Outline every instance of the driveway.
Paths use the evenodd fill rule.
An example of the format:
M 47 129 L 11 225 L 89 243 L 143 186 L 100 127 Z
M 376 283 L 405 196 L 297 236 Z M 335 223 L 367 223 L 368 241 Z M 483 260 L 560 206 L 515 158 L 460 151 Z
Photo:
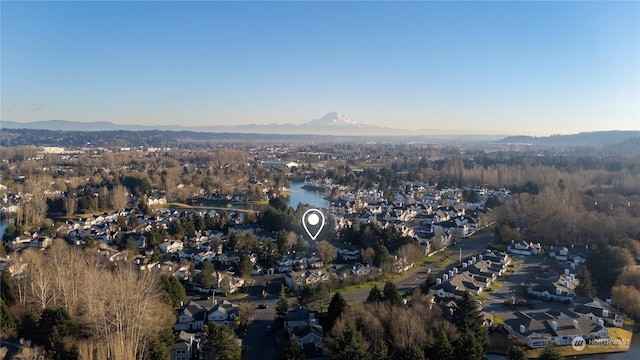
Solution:
M 501 287 L 490 293 L 486 293 L 489 295 L 487 300 L 482 304 L 483 310 L 501 318 L 504 320 L 515 317 L 513 313 L 517 310 L 504 306 L 503 302 L 515 295 L 514 294 L 521 286 L 520 284 L 524 282 L 532 271 L 540 264 L 539 259 L 528 257 L 522 257 L 518 256 L 515 258 L 524 260 L 521 264 L 516 266 L 515 273 L 511 273 Z M 521 310 L 531 310 L 527 307 L 522 307 Z

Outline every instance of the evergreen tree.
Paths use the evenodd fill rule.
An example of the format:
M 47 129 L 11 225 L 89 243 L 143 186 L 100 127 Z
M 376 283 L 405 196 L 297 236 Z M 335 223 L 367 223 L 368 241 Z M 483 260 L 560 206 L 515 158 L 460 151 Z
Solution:
M 54 360 L 69 360 L 78 358 L 78 351 L 74 344 L 76 338 L 79 334 L 79 327 L 66 309 L 63 308 L 53 309 L 46 308 L 42 313 L 38 322 L 38 333 L 33 342 L 43 345 L 47 351 L 48 358 Z
M 5 334 L 9 331 L 16 328 L 16 323 L 14 315 L 10 312 L 7 305 L 4 300 L 0 299 L 0 328 L 3 334 Z
M 383 245 L 382 245 L 375 249 L 375 255 L 373 259 L 373 265 L 377 267 L 381 267 L 385 262 L 387 262 L 390 256 L 388 249 Z
M 484 319 L 478 306 L 468 291 L 460 299 L 456 299 L 455 302 L 454 310 L 451 321 L 455 324 L 462 334 L 461 340 L 469 342 L 472 345 L 480 349 L 480 357 L 484 352 L 484 350 L 489 343 L 488 333 L 484 326 Z M 464 333 L 468 333 L 469 337 L 464 340 Z
M 402 350 L 400 354 L 399 359 L 406 360 L 424 360 L 425 358 L 425 354 L 422 348 L 416 344 L 412 344 L 412 345 Z
M 96 246 L 95 241 L 92 236 L 93 235 L 89 234 L 85 236 L 83 240 L 84 240 L 84 244 L 85 248 L 93 248 Z
M 246 254 L 243 254 L 240 259 L 239 269 L 240 269 L 241 276 L 245 277 L 249 277 L 253 268 L 253 264 L 252 264 L 250 256 Z
M 176 277 L 169 275 L 164 274 L 160 276 L 164 292 L 163 297 L 165 302 L 174 308 L 178 308 L 182 302 L 183 302 L 187 299 L 186 292 L 184 287 Z
M 289 342 L 286 347 L 284 351 L 283 360 L 302 360 L 306 359 L 305 353 L 300 347 L 297 342 L 297 338 L 293 335 L 289 337 Z
M 438 331 L 434 344 L 432 348 L 431 358 L 441 360 L 455 360 L 455 352 L 453 347 L 449 340 L 447 334 L 443 331 Z
M 328 320 L 329 324 L 328 329 L 330 330 L 338 319 L 342 314 L 344 310 L 348 305 L 340 292 L 336 292 L 332 298 L 328 308 Z
M 376 339 L 375 343 L 373 344 L 372 355 L 372 359 L 387 359 L 389 355 L 389 349 L 387 344 L 385 340 L 383 339 Z
M 2 271 L 0 277 L 0 296 L 3 301 L 9 306 L 14 304 L 16 299 L 15 292 L 15 283 L 12 277 L 10 271 L 4 270 L 6 271 Z
M 352 322 L 346 322 L 343 331 L 335 336 L 327 339 L 325 346 L 329 351 L 333 360 L 366 360 L 371 359 L 369 351 L 369 343 L 365 340 L 361 330 L 360 332 Z
M 591 298 L 595 296 L 596 292 L 591 279 L 591 273 L 585 265 L 578 276 L 579 282 L 575 289 L 576 296 L 587 297 Z
M 34 340 L 37 335 L 38 331 L 38 317 L 35 311 L 29 306 L 22 315 L 19 323 L 18 330 L 18 338 L 30 339 Z
M 374 303 L 381 302 L 382 300 L 382 294 L 378 288 L 377 289 L 377 285 L 374 285 L 374 286 L 371 290 L 366 300 L 367 303 Z
M 203 266 L 199 275 L 200 279 L 200 283 L 206 288 L 211 288 L 215 283 L 216 279 L 214 278 L 214 274 L 215 270 L 214 269 L 213 264 L 208 261 L 204 261 Z
M 285 289 L 284 285 L 281 285 L 280 296 L 279 294 L 279 299 L 276 305 L 276 318 L 281 328 L 284 324 L 284 319 L 287 315 L 289 310 L 289 304 L 285 293 Z
M 395 284 L 391 280 L 387 280 L 384 287 L 383 292 L 384 300 L 395 306 L 402 306 L 402 297 L 398 289 Z
M 201 355 L 202 354 L 201 360 L 241 360 L 242 356 L 242 349 L 237 341 L 233 330 L 227 327 L 219 327 L 215 325 L 211 325 L 204 329 L 203 327 L 203 335 Z
M 526 360 L 526 358 L 524 350 L 519 346 L 511 346 L 508 350 L 508 360 Z
M 171 235 L 177 237 L 175 238 L 182 239 L 184 236 L 186 231 L 185 230 L 182 224 L 179 219 L 173 219 L 170 224 L 168 232 Z
M 150 347 L 149 356 L 150 360 L 166 360 L 171 359 L 171 349 L 174 343 L 173 329 L 170 327 L 166 327 L 168 328 L 163 329 L 157 337 L 152 340 Z
M 540 354 L 537 359 L 540 360 L 562 360 L 565 358 L 559 353 L 558 349 L 553 346 L 546 346 Z
M 475 333 L 470 330 L 461 331 L 461 335 L 457 342 L 455 353 L 457 359 L 474 360 L 482 360 L 484 355 L 484 347 L 477 337 Z
M 298 292 L 297 299 L 298 306 L 303 307 L 307 307 L 316 302 L 316 297 L 315 290 L 312 286 L 308 285 L 304 285 L 306 286 L 301 287 Z

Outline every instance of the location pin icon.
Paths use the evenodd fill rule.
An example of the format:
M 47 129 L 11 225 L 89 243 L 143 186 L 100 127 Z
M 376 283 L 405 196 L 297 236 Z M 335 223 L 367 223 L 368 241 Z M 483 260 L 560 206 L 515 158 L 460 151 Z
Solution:
M 325 216 L 320 210 L 316 209 L 309 209 L 303 214 L 302 221 L 303 226 L 305 230 L 311 239 L 314 240 L 316 239 L 322 230 L 325 224 Z

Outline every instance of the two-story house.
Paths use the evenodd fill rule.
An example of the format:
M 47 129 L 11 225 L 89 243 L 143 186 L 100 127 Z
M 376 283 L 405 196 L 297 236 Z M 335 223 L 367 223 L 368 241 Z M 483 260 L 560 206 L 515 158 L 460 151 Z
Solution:
M 299 308 L 289 311 L 285 317 L 285 327 L 290 335 L 296 328 L 301 327 L 316 325 L 318 325 L 318 319 L 317 312 L 309 310 L 305 307 L 299 307 Z

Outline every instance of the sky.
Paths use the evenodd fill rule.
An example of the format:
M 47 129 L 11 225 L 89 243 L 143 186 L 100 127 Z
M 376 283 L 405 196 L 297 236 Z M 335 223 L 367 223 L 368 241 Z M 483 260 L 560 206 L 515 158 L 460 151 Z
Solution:
M 304 123 L 334 110 L 368 125 L 407 129 L 435 129 L 453 132 L 544 135 L 606 130 L 640 130 L 640 1 L 597 1 L 363 2 L 213 2 L 127 2 L 0 2 L 0 119 L 22 122 L 57 119 L 75 121 L 108 121 L 119 124 L 202 126 L 243 124 Z

